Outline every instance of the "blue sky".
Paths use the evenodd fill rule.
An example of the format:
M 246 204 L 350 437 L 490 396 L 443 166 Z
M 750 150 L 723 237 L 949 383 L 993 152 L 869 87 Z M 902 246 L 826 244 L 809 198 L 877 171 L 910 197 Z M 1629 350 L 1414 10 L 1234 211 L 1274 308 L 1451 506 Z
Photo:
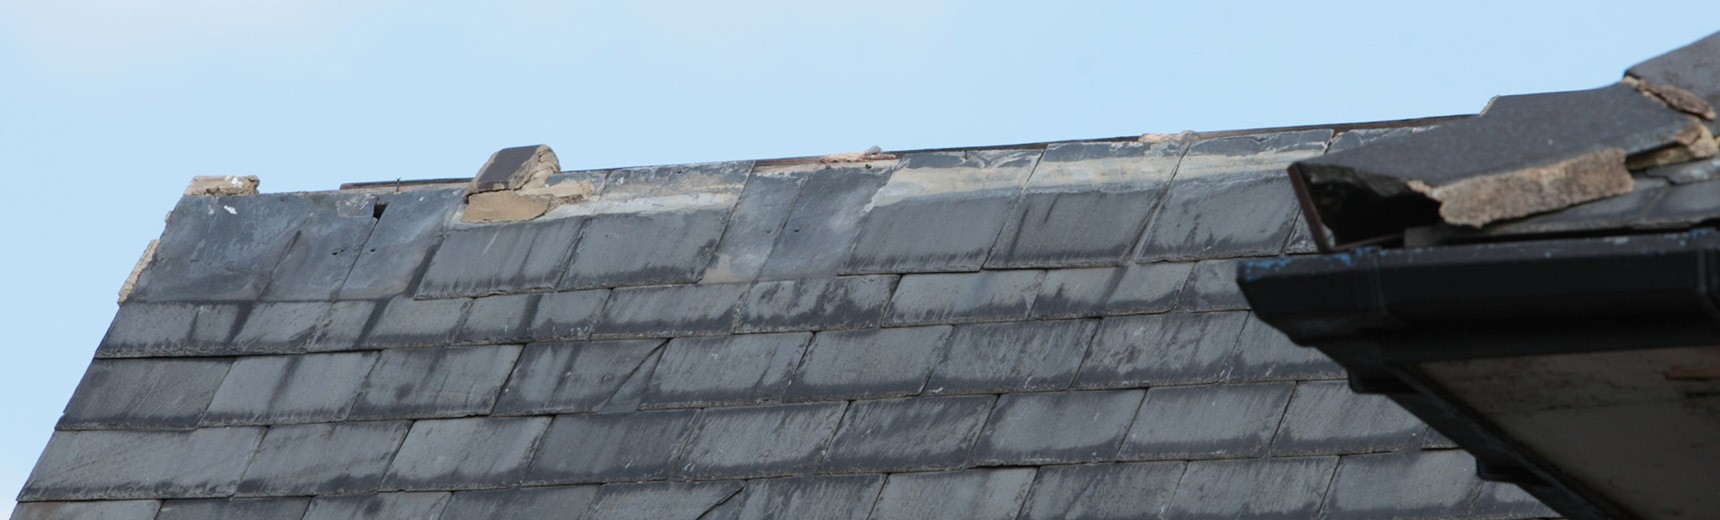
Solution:
M 1193 130 L 1217 130 L 1474 113 L 1493 95 L 1587 88 L 1615 81 L 1628 65 L 1719 30 L 1712 3 L 1662 2 L 1640 10 L 1615 1 L 1520 5 L 1501 2 L 1331 3 L 894 1 L 853 2 L 622 2 L 331 0 L 9 0 L 0 4 L 0 168 L 9 180 L 0 320 L 9 335 L 0 369 L 0 395 L 7 395 L 0 435 L 0 517 L 29 471 L 114 312 L 116 291 L 192 175 L 259 174 L 264 191 L 323 190 L 354 181 L 470 176 L 492 151 L 506 146 L 540 143 L 554 146 L 566 169 L 814 155 L 880 146 L 891 149 L 985 145 Z

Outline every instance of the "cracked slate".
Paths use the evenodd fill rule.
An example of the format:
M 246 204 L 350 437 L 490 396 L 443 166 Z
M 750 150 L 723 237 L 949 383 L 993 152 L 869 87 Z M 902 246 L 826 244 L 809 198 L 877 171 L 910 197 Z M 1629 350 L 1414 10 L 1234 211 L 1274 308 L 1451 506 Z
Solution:
M 848 476 L 801 477 L 749 481 L 743 494 L 730 502 L 738 504 L 726 514 L 711 515 L 700 520 L 761 520 L 784 519 L 809 520 L 866 520 L 885 480 L 880 475 L 854 475 Z
M 524 483 L 529 485 L 654 480 L 668 476 L 673 457 L 677 450 L 664 448 L 681 446 L 695 417 L 696 411 L 649 412 L 606 415 L 563 415 L 555 417 L 544 436 L 536 455 L 529 466 Z
M 641 401 L 642 408 L 682 408 L 771 403 L 779 401 L 813 334 L 807 333 L 753 334 L 698 338 L 679 338 L 670 342 L 659 360 Z
M 724 283 L 749 282 L 757 279 L 782 231 L 808 173 L 803 171 L 787 172 L 754 172 L 749 176 L 711 261 L 700 279 L 705 283 Z
M 329 423 L 271 427 L 264 437 L 242 480 L 238 481 L 237 496 L 339 495 L 377 491 L 379 483 L 412 424 L 408 421 L 391 422 Z
M 704 513 L 740 492 L 743 486 L 740 482 L 725 481 L 721 482 L 693 483 L 677 482 L 606 485 L 601 488 L 597 500 L 580 520 L 698 520 Z
M 869 473 L 960 469 L 967 460 L 969 452 L 989 414 L 994 400 L 991 395 L 941 398 L 916 398 L 874 401 L 857 401 L 851 404 L 820 466 L 820 472 L 849 473 Z
M 844 403 L 706 409 L 701 415 L 697 426 L 677 462 L 676 473 L 678 477 L 699 480 L 722 478 L 754 478 L 784 476 L 810 473 L 836 429 L 844 409 Z
M 380 195 L 376 204 L 386 204 L 386 209 L 368 235 L 340 289 L 339 296 L 342 300 L 387 298 L 408 293 L 429 255 L 464 200 L 464 188 L 413 191 Z
M 1165 518 L 1249 518 L 1295 520 L 1316 518 L 1338 460 L 1335 456 L 1314 458 L 1297 458 L 1197 461 L 1188 463 L 1175 496 L 1165 514 Z M 1399 475 L 1388 478 L 1403 478 Z
M 56 426 L 59 430 L 104 429 L 181 429 L 195 427 L 209 406 L 233 361 L 225 359 L 121 359 L 117 360 L 97 360 L 92 362 Z
M 1362 395 L 1352 392 L 1345 381 L 1298 383 L 1273 446 L 1274 456 L 1365 453 L 1417 449 L 1425 442 L 1422 436 L 1427 427 L 1413 415 L 1401 408 L 1387 397 L 1379 395 Z
M 1048 147 L 1027 184 L 1020 203 L 1006 220 L 986 267 L 995 268 L 1115 266 L 1126 263 L 1129 252 L 1142 233 L 1186 147 L 1182 143 L 1094 142 L 1053 144 Z
M 975 463 L 981 465 L 1029 465 L 1092 462 L 1114 458 L 1145 393 L 1142 389 L 1125 391 L 1069 392 L 1038 394 L 1006 394 L 1000 397 L 988 425 L 976 446 L 973 457 Z
M 851 253 L 841 272 L 859 274 L 978 271 L 1012 210 L 1041 153 L 1036 150 L 973 150 L 969 151 L 916 153 L 903 156 L 890 178 L 871 199 Z
M 496 488 L 513 486 L 521 480 L 539 440 L 551 421 L 548 417 L 523 418 L 476 418 L 415 421 L 389 468 L 383 484 L 389 489 L 430 490 Z
M 533 338 L 539 340 L 582 340 L 588 338 L 595 324 L 598 314 L 611 293 L 607 290 L 595 290 L 548 293 L 540 295 L 530 327 L 530 333 Z
M 1180 310 L 1192 312 L 1234 310 L 1246 310 L 1249 306 L 1236 281 L 1236 275 L 1240 260 L 1228 259 L 1197 262 L 1188 278 L 1186 287 L 1181 291 L 1177 307 Z
M 228 341 L 236 331 L 243 308 L 239 305 L 223 304 L 206 304 L 129 302 L 121 305 L 97 352 L 97 358 L 206 355 L 231 351 Z
M 563 272 L 567 259 L 577 241 L 585 221 L 579 217 L 553 220 L 469 227 L 448 232 L 428 264 L 415 293 L 417 298 L 445 298 L 541 291 L 552 289 Z
M 1393 518 L 1441 518 L 1467 516 L 1470 497 L 1477 482 L 1474 477 L 1475 467 L 1472 456 L 1460 450 L 1443 450 L 1343 457 L 1327 494 L 1324 518 L 1335 520 Z
M 809 173 L 789 214 L 780 235 L 762 269 L 760 279 L 768 280 L 814 278 L 835 275 L 846 260 L 860 229 L 861 221 L 872 198 L 886 182 L 894 167 L 875 167 L 870 164 L 824 166 Z
M 634 340 L 626 341 L 560 343 L 534 343 L 525 347 L 493 411 L 494 415 L 518 415 L 593 412 L 599 410 L 603 405 L 661 344 L 661 340 Z
M 929 375 L 941 358 L 951 327 L 933 326 L 825 332 L 816 334 L 785 393 L 784 400 L 791 402 L 821 400 L 895 397 L 919 393 Z
M 914 520 L 934 518 L 968 520 L 1011 520 L 1015 518 L 1028 494 L 1035 476 L 1035 470 L 1030 468 L 1009 468 L 1009 469 L 975 470 L 935 473 L 890 474 L 873 510 L 872 520 Z
M 710 285 L 684 285 L 626 288 L 613 290 L 592 335 L 596 339 L 663 338 L 668 337 L 717 335 L 729 333 L 733 325 L 735 308 L 748 290 L 747 284 L 722 284 Z
M 962 394 L 1024 392 L 1061 390 L 1069 387 L 1087 350 L 1099 320 L 1063 320 L 1028 322 L 961 325 L 954 328 L 946 355 L 926 384 L 928 394 Z
M 1024 520 L 1046 520 L 1072 518 L 1099 520 L 1122 520 L 1158 518 L 1169 505 L 1184 471 L 1184 464 L 1180 462 L 1151 462 L 1147 463 L 1101 464 L 1044 467 L 1040 469 L 1031 495 L 1019 519 Z
M 1633 66 L 1625 74 L 1656 84 L 1677 87 L 1700 97 L 1711 107 L 1720 106 L 1720 65 L 1720 33 L 1714 33 L 1685 46 L 1655 57 Z M 1710 120 L 1709 127 L 1720 132 L 1720 125 Z
M 885 322 L 887 326 L 922 325 L 926 324 L 1012 321 L 1025 319 L 1032 304 L 1044 272 L 1035 270 L 1006 270 L 971 273 L 906 275 L 902 277 L 893 296 Z
M 263 428 L 206 428 L 181 432 L 99 431 L 55 432 L 18 498 L 22 501 L 154 498 L 193 498 L 222 497 L 232 494 L 263 433 Z
M 633 372 L 596 412 L 606 414 L 629 413 L 639 411 L 651 375 L 659 363 L 663 352 L 662 348 L 656 348 L 645 358 Z
M 366 332 L 361 346 L 369 349 L 399 347 L 419 347 L 440 346 L 452 343 L 454 333 L 470 301 L 465 299 L 441 300 L 416 300 L 405 297 L 398 297 L 385 303 Z
M 1260 457 L 1265 455 L 1289 401 L 1294 385 L 1289 383 L 1173 387 L 1150 388 L 1118 457 L 1127 460 L 1190 460 L 1216 458 Z
M 348 496 L 323 496 L 314 498 L 303 520 L 345 520 L 359 518 L 394 519 L 435 519 L 444 510 L 451 494 L 444 492 L 427 493 L 388 493 Z
M 309 505 L 311 498 L 242 498 L 233 499 L 170 500 L 162 502 L 159 513 L 154 520 L 203 520 L 226 519 L 261 520 L 302 520 Z
M 237 359 L 214 395 L 203 421 L 203 425 L 239 425 L 278 424 L 337 421 L 346 417 L 377 357 L 377 353 L 337 353 L 294 356 L 273 356 L 245 357 Z
M 466 311 L 466 316 L 454 338 L 455 343 L 477 344 L 521 343 L 532 338 L 531 322 L 535 313 L 540 294 L 504 295 L 474 299 Z
M 342 212 L 338 207 L 368 200 L 369 195 L 345 193 L 296 193 L 234 196 L 185 196 L 169 216 L 169 223 L 156 248 L 151 263 L 141 274 L 129 297 L 135 301 L 197 300 L 202 301 L 254 301 L 262 296 L 270 276 L 292 245 L 301 225 L 330 213 Z
M 1103 319 L 1075 385 L 1082 388 L 1108 388 L 1210 383 L 1225 379 L 1229 361 L 1234 358 L 1239 331 L 1249 314 L 1245 312 L 1218 312 L 1214 313 L 1179 313 Z
M 325 302 L 263 302 L 253 306 L 230 344 L 236 353 L 247 354 L 278 353 L 295 353 L 304 352 L 320 333 L 332 305 Z
M 1293 161 L 1320 155 L 1332 133 L 1328 130 L 1305 130 L 1284 133 L 1216 138 L 1194 143 L 1180 164 L 1163 203 L 1137 248 L 1140 260 L 1186 260 L 1273 255 L 1281 252 L 1295 215 L 1300 211 L 1288 178 L 1282 172 Z
M 836 278 L 759 282 L 752 287 L 740 311 L 736 332 L 740 333 L 854 329 L 876 327 L 880 322 L 897 280 L 896 276 L 854 276 Z
M 1048 270 L 1032 306 L 1032 317 L 1039 319 L 1046 319 L 1158 313 L 1170 310 L 1175 304 L 1188 279 L 1195 263 L 1152 263 L 1125 267 L 1080 268 Z
M 545 487 L 455 492 L 441 518 L 452 520 L 532 520 L 558 518 L 576 518 L 587 509 L 594 499 L 598 490 L 597 486 L 571 486 L 567 487 Z
M 489 413 L 497 394 L 521 350 L 519 346 L 479 346 L 475 347 L 455 347 L 427 350 L 390 350 L 382 352 L 349 415 L 350 419 L 438 418 L 459 417 Z
M 156 518 L 159 502 L 152 500 L 137 500 L 131 501 L 77 502 L 56 502 L 18 503 L 9 520 L 151 520 Z M 179 517 L 167 516 L 164 511 L 162 519 L 175 519 Z
M 687 210 L 633 214 L 608 214 L 591 216 L 586 223 L 569 265 L 558 286 L 562 289 L 580 289 L 697 282 L 710 262 L 729 216 L 728 211 L 724 210 Z

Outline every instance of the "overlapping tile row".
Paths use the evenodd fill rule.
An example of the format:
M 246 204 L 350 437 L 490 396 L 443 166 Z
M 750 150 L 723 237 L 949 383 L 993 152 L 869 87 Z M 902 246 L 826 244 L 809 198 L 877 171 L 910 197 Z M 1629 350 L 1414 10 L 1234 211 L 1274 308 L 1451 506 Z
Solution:
M 728 163 L 563 173 L 602 186 L 596 197 L 527 223 L 458 225 L 459 189 L 185 199 L 176 210 L 158 253 L 121 309 L 23 494 L 15 519 L 104 518 L 856 518 L 1531 518 L 1551 514 L 1514 488 L 1475 481 L 1471 459 L 1386 400 L 1347 392 L 1340 368 L 1253 318 L 1230 279 L 1236 257 L 1299 252 L 1294 202 L 1279 170 L 1292 159 L 1322 152 L 1333 133 L 1321 130 L 1167 143 L 1107 142 L 1056 144 L 1040 149 L 913 153 L 893 161 L 792 166 Z

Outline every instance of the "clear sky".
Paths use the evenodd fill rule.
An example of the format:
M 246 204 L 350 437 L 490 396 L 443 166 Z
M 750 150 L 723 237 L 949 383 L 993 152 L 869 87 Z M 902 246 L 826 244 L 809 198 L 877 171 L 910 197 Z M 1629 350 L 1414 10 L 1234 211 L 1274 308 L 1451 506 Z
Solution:
M 29 472 L 114 312 L 116 291 L 192 175 L 258 174 L 264 191 L 332 190 L 341 182 L 471 176 L 493 150 L 513 145 L 549 143 L 568 169 L 813 155 L 845 151 L 987 145 L 1193 130 L 1219 130 L 1474 113 L 1493 95 L 1588 88 L 1615 81 L 1627 66 L 1720 29 L 1713 2 L 1656 2 L 1651 9 L 1626 2 L 1060 2 L 952 1 L 780 2 L 273 0 L 0 0 L 0 172 L 12 183 L 5 196 L 8 227 L 0 257 L 4 362 L 0 360 L 0 518 Z

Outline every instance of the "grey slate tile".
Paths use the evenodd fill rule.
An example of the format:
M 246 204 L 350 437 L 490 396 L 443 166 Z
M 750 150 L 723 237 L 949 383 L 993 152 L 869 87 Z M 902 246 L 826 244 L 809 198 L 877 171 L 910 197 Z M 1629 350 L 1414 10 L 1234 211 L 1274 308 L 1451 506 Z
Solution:
M 791 402 L 838 399 L 894 397 L 919 393 L 927 378 L 942 356 L 951 328 L 947 326 L 901 328 L 824 332 L 816 334 L 785 393 L 784 400 Z
M 538 301 L 535 313 L 530 326 L 531 335 L 537 340 L 582 340 L 588 338 L 602 309 L 610 294 L 609 290 L 592 290 L 549 293 L 542 294 Z
M 596 501 L 581 520 L 696 520 L 709 510 L 739 493 L 743 486 L 740 482 L 724 481 L 725 482 L 689 483 L 677 482 L 607 485 L 602 488 Z
M 773 247 L 760 275 L 760 279 L 771 280 L 825 277 L 836 274 L 846 260 L 860 229 L 860 224 L 874 195 L 885 183 L 894 167 L 874 167 L 870 164 L 834 165 L 809 172 L 800 193 L 788 215 L 779 238 Z
M 1087 351 L 1099 320 L 1061 320 L 1051 321 L 961 325 L 955 327 L 950 339 L 948 351 L 926 384 L 927 394 L 963 394 L 1020 392 L 1062 390 L 1069 387 Z
M 805 170 L 784 172 L 754 172 L 749 176 L 711 261 L 700 279 L 705 283 L 726 283 L 749 282 L 757 279 L 782 231 L 808 174 Z
M 1089 462 L 1113 459 L 1146 392 L 1139 390 L 1117 391 L 1048 393 L 1044 394 L 1007 394 L 1000 397 L 985 430 L 975 448 L 973 459 L 978 465 L 1029 465 Z
M 351 494 L 375 491 L 412 424 L 396 422 L 328 423 L 271 427 L 236 490 L 239 496 L 280 496 Z
M 531 327 L 540 295 L 536 294 L 502 295 L 474 299 L 466 311 L 466 315 L 454 337 L 454 342 L 462 344 L 487 344 L 520 343 L 528 341 L 533 337 Z
M 542 291 L 553 288 L 563 272 L 585 221 L 581 218 L 564 218 L 521 223 L 477 226 L 449 231 L 429 262 L 415 293 L 418 298 L 446 298 Z
M 240 354 L 297 353 L 306 351 L 320 334 L 330 311 L 331 304 L 324 302 L 264 302 L 253 305 L 231 343 L 231 351 Z
M 1294 385 L 1290 383 L 1254 384 L 1150 388 L 1120 453 L 1120 458 L 1127 460 L 1191 460 L 1213 458 L 1259 457 L 1265 455 L 1284 413 Z
M 328 301 L 337 295 L 377 222 L 373 207 L 378 201 L 377 195 L 354 193 L 331 195 L 315 193 L 299 196 L 328 199 L 327 205 L 312 213 L 296 216 L 293 220 L 298 228 L 291 244 L 270 274 L 262 299 L 275 301 Z
M 895 276 L 857 276 L 847 277 L 759 282 L 748 291 L 747 300 L 741 307 L 736 330 L 741 333 L 853 329 L 877 327 L 897 281 Z
M 633 372 L 596 412 L 603 414 L 632 413 L 641 410 L 640 405 L 648 388 L 650 379 L 661 359 L 664 349 L 656 348 L 648 355 Z
M 367 378 L 364 387 L 349 416 L 354 419 L 435 418 L 471 416 L 488 413 L 522 349 L 517 346 L 480 346 L 476 347 L 456 347 L 428 350 L 391 350 L 383 352 Z
M 1299 207 L 1284 169 L 1297 160 L 1319 156 L 1333 132 L 1327 130 L 1306 130 L 1271 134 L 1215 138 L 1192 145 L 1180 164 L 1165 199 L 1138 248 L 1141 260 L 1179 260 L 1274 255 L 1282 250 Z
M 425 492 L 421 493 L 384 493 L 368 495 L 342 496 L 319 496 L 313 500 L 303 520 L 345 520 L 357 518 L 433 520 L 437 519 L 449 501 L 451 494 L 444 492 Z
M 885 326 L 923 325 L 928 324 L 1009 321 L 1021 320 L 1027 316 L 1044 272 L 1028 269 L 954 274 L 925 274 L 904 276 L 898 284 L 885 320 Z
M 724 478 L 752 478 L 797 475 L 811 472 L 836 429 L 845 407 L 842 403 L 823 404 L 781 405 L 757 407 L 708 409 L 702 413 L 693 434 L 679 458 L 676 469 L 677 476 L 697 480 Z
M 1404 127 L 1359 129 L 1345 130 L 1334 137 L 1326 153 L 1335 153 L 1376 143 L 1389 141 L 1416 134 L 1432 128 L 1430 125 L 1426 127 Z
M 754 168 L 751 161 L 718 162 L 621 168 L 610 172 L 594 204 L 578 204 L 574 207 L 585 206 L 594 214 L 637 213 L 678 209 L 732 208 L 743 189 L 748 172 Z
M 883 484 L 884 477 L 876 475 L 843 476 L 799 477 L 750 481 L 743 494 L 729 503 L 738 505 L 725 515 L 710 515 L 700 520 L 761 520 L 784 519 L 809 520 L 866 520 Z
M 95 360 L 89 367 L 57 425 L 59 430 L 106 429 L 179 429 L 195 427 L 205 412 L 232 363 L 230 359 L 120 359 L 116 360 Z
M 1258 459 L 1196 461 L 1188 464 L 1165 518 L 1230 519 L 1237 518 L 1299 520 L 1316 518 L 1338 460 L 1334 457 Z
M 125 499 L 140 498 L 198 498 L 227 496 L 231 494 L 264 433 L 262 428 L 208 428 L 181 432 L 96 431 L 55 432 L 18 498 L 22 501 Z
M 328 352 L 371 349 L 368 344 L 363 344 L 364 334 L 370 328 L 379 310 L 387 301 L 352 300 L 354 301 L 338 301 L 331 304 L 328 315 L 324 321 L 323 328 L 318 336 L 306 350 L 313 352 Z
M 383 484 L 386 489 L 421 490 L 472 489 L 507 487 L 515 485 L 521 480 L 535 448 L 551 421 L 547 416 L 521 418 L 475 418 L 415 421 L 389 467 Z
M 1306 220 L 1302 214 L 1298 213 L 1292 226 L 1291 233 L 1287 240 L 1283 253 L 1288 255 L 1311 254 L 1318 252 L 1318 247 L 1313 234 Z
M 890 475 L 873 509 L 873 520 L 913 520 L 934 518 L 954 520 L 1009 520 L 1017 517 L 1034 479 L 1035 470 L 1030 468 L 1011 468 L 1012 469 L 976 470 L 935 473 L 911 473 Z
M 941 398 L 916 398 L 875 401 L 857 401 L 851 404 L 820 466 L 820 472 L 861 473 L 916 471 L 962 468 L 970 451 L 992 408 L 993 396 L 968 396 Z
M 1663 223 L 1667 222 L 1692 223 L 1714 218 L 1715 214 L 1720 214 L 1720 203 L 1714 202 L 1720 199 L 1720 183 L 1711 181 L 1673 186 L 1662 199 L 1642 216 L 1642 220 L 1651 223 Z
M 364 348 L 426 347 L 447 345 L 453 343 L 453 336 L 471 300 L 463 299 L 441 300 L 416 300 L 405 297 L 388 300 L 376 314 L 360 346 Z
M 292 244 L 301 224 L 322 214 L 335 212 L 340 204 L 366 199 L 369 195 L 345 193 L 238 195 L 234 196 L 185 196 L 169 216 L 169 224 L 155 250 L 152 261 L 139 277 L 129 299 L 136 301 L 251 301 L 260 298 L 273 272 Z
M 311 500 L 308 496 L 300 498 L 262 498 L 179 500 L 173 500 L 162 502 L 157 520 L 220 520 L 231 519 L 254 520 L 302 520 Z
M 1008 219 L 986 264 L 988 268 L 1107 266 L 1123 265 L 1155 209 L 1186 147 L 1181 143 L 1091 142 L 1050 144 L 1027 185 L 1019 205 Z
M 154 520 L 160 503 L 153 500 L 134 500 L 130 501 L 69 502 L 29 502 L 17 504 L 10 518 L 12 520 Z
M 529 485 L 655 480 L 668 476 L 672 460 L 693 422 L 696 412 L 690 410 L 623 414 L 573 415 L 556 416 L 545 434 L 527 472 L 525 483 Z
M 703 338 L 681 338 L 670 341 L 652 375 L 641 401 L 642 408 L 682 408 L 778 402 L 812 335 L 808 333 L 734 335 Z
M 1122 520 L 1158 518 L 1169 505 L 1186 465 L 1180 462 L 1151 462 L 1147 463 L 1101 464 L 1041 467 L 1030 497 L 1021 516 L 1021 520 L 1077 519 L 1106 520 Z
M 464 202 L 464 188 L 419 190 L 379 195 L 376 203 L 385 205 L 385 209 L 372 228 L 340 290 L 339 298 L 349 300 L 384 299 L 408 293 L 416 282 L 432 251 Z
M 1687 45 L 1632 66 L 1626 73 L 1630 77 L 1639 78 L 1651 83 L 1679 88 L 1700 97 L 1711 106 L 1720 105 L 1720 72 L 1712 65 L 1720 59 L 1720 35 L 1711 34 Z M 1720 125 L 1709 122 L 1710 128 L 1720 129 Z
M 1314 348 L 1295 345 L 1281 332 L 1250 314 L 1240 333 L 1235 356 L 1231 361 L 1228 381 L 1263 381 L 1341 379 L 1345 377 L 1345 369 Z
M 566 271 L 558 285 L 561 289 L 585 289 L 624 286 L 688 283 L 698 281 L 710 263 L 729 216 L 727 208 L 640 213 L 593 215 L 587 222 Z
M 596 339 L 660 338 L 725 334 L 732 329 L 736 305 L 744 296 L 748 286 L 744 284 L 728 284 L 706 285 L 684 285 L 626 288 L 613 290 L 592 336 Z
M 1424 442 L 1425 424 L 1384 396 L 1357 394 L 1349 389 L 1345 381 L 1299 383 L 1289 405 L 1273 446 L 1273 453 L 1278 456 L 1364 453 L 1418 449 Z
M 1351 456 L 1343 457 L 1327 494 L 1322 518 L 1331 520 L 1391 518 L 1422 519 L 1464 517 L 1469 515 L 1470 498 L 1476 485 L 1474 459 L 1462 450 L 1445 450 Z
M 1153 263 L 1118 268 L 1112 267 L 1065 269 L 1049 270 L 1033 303 L 1032 316 L 1038 319 L 1084 317 L 1156 313 L 1168 311 L 1173 307 L 1193 268 L 1194 263 Z
M 259 356 L 238 358 L 213 396 L 203 420 L 203 425 L 236 425 L 281 424 L 334 421 L 342 420 L 349 411 L 377 357 L 377 353 L 337 353 L 287 356 Z
M 450 520 L 534 520 L 559 518 L 578 519 L 594 500 L 598 490 L 597 486 L 568 486 L 564 487 L 543 487 L 455 492 L 441 517 Z
M 97 352 L 97 358 L 205 355 L 231 350 L 229 341 L 238 325 L 244 308 L 234 304 L 153 303 L 129 301 L 121 305 Z
M 1238 334 L 1248 314 L 1243 312 L 1219 312 L 1215 313 L 1180 313 L 1109 318 L 1102 321 L 1088 356 L 1076 381 L 1076 386 L 1083 388 L 1108 388 L 1210 383 L 1222 380 L 1228 371 L 1227 362 L 1234 358 Z
M 521 415 L 588 412 L 597 411 L 641 366 L 644 360 L 663 343 L 658 340 L 633 340 L 628 341 L 559 343 L 534 343 L 525 347 L 493 411 L 494 415 Z
M 1245 310 L 1249 307 L 1236 282 L 1236 274 L 1240 260 L 1210 260 L 1196 263 L 1188 279 L 1185 288 L 1181 291 L 1177 307 L 1181 310 L 1193 312 L 1231 310 Z
M 991 248 L 1041 155 L 1038 150 L 972 150 L 966 151 L 916 153 L 904 155 L 887 183 L 872 198 L 850 256 L 841 269 L 845 273 L 861 274 L 977 271 L 984 264 Z
M 1471 518 L 1498 518 L 1502 519 L 1531 518 L 1554 518 L 1560 515 L 1514 484 L 1481 481 L 1476 483 L 1476 496 L 1472 505 Z

